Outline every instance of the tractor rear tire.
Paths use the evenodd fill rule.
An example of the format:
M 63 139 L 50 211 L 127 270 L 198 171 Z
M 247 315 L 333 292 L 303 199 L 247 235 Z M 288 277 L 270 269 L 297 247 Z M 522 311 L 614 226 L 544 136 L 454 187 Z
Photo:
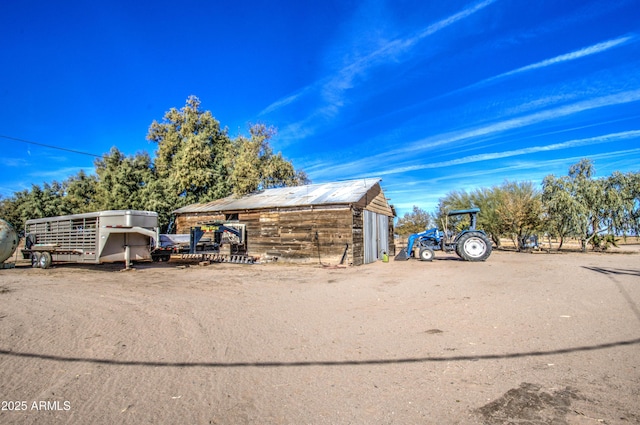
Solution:
M 435 255 L 434 251 L 430 248 L 421 248 L 419 252 L 419 259 L 422 261 L 431 261 L 434 259 Z
M 456 251 L 460 257 L 467 261 L 485 261 L 490 255 L 492 251 L 492 246 L 490 240 L 483 233 L 475 232 L 469 232 L 461 235 L 457 242 Z

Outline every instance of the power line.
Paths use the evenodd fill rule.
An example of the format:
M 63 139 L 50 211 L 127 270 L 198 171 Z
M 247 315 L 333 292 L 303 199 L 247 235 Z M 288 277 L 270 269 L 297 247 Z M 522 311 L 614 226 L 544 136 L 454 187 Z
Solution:
M 89 156 L 99 158 L 103 156 L 94 154 L 76 150 L 49 145 L 18 138 L 13 137 L 4 135 L 0 135 L 0 138 L 11 140 L 43 147 L 64 151 L 77 154 Z

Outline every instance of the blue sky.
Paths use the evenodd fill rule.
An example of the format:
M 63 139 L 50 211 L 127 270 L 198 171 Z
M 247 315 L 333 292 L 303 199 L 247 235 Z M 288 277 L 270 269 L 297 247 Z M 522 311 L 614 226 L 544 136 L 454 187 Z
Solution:
M 115 146 L 129 155 L 144 150 L 153 155 L 156 146 L 145 140 L 149 125 L 172 107 L 181 108 L 189 95 L 196 95 L 232 135 L 247 134 L 250 123 L 264 123 L 279 130 L 271 145 L 317 182 L 380 176 L 387 196 L 402 215 L 416 205 L 432 212 L 440 198 L 453 190 L 472 190 L 514 180 L 538 183 L 548 174 L 565 175 L 569 166 L 583 158 L 593 159 L 598 177 L 616 171 L 640 171 L 640 0 L 594 0 L 374 1 L 272 2 L 183 1 L 118 1 L 4 2 L 0 6 L 0 135 L 98 155 Z M 7 197 L 34 184 L 62 180 L 82 169 L 92 173 L 94 157 L 0 137 L 0 195 Z

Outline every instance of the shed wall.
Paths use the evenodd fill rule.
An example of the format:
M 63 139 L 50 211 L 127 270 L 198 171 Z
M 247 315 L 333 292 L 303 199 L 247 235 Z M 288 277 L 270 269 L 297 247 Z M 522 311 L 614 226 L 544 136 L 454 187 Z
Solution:
M 331 208 L 329 209 L 311 209 L 299 211 L 276 210 L 240 213 L 238 217 L 239 221 L 247 225 L 247 239 L 249 255 L 254 255 L 266 259 L 276 259 L 289 262 L 335 264 L 339 263 L 347 247 L 352 247 L 352 226 L 351 210 L 347 208 Z M 351 263 L 351 259 L 348 250 L 345 264 Z
M 374 212 L 382 215 L 389 216 L 393 216 L 393 213 L 388 203 L 388 202 L 381 189 L 377 184 L 367 192 L 361 203 L 366 210 Z

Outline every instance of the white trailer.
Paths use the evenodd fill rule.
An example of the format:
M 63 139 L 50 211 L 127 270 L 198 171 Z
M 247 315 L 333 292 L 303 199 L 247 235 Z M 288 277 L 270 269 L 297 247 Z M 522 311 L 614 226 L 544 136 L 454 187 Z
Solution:
M 31 260 L 33 267 L 47 268 L 54 262 L 66 262 L 99 264 L 105 262 L 115 262 L 124 261 L 126 269 L 130 266 L 132 261 L 151 260 L 153 251 L 159 248 L 159 239 L 158 217 L 156 212 L 131 210 L 116 210 L 28 220 L 25 224 L 25 247 L 23 257 Z

